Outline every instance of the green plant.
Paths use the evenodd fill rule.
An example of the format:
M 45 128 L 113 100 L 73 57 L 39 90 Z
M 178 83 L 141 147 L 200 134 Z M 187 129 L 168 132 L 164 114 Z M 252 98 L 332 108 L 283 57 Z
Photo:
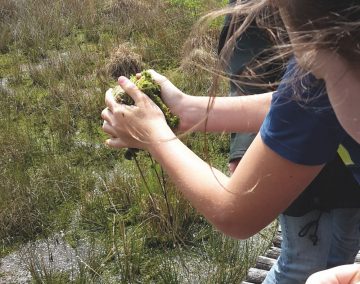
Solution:
M 148 95 L 151 100 L 161 109 L 165 116 L 165 118 L 168 124 L 172 129 L 176 129 L 180 121 L 177 116 L 172 114 L 170 110 L 164 103 L 161 98 L 160 85 L 155 82 L 152 78 L 151 74 L 147 71 L 142 71 L 140 79 L 133 75 L 130 79 L 141 91 Z M 116 86 L 113 90 L 113 95 L 117 102 L 122 103 L 128 105 L 133 105 L 134 103 L 131 97 L 122 90 L 120 86 Z

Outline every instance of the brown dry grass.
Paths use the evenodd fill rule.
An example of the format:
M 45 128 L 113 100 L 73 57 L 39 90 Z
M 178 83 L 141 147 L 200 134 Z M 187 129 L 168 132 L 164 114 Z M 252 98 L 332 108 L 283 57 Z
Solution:
M 193 74 L 203 71 L 202 69 L 208 70 L 212 70 L 215 66 L 217 58 L 217 51 L 218 37 L 219 31 L 212 29 L 208 29 L 205 33 L 201 34 L 191 34 L 185 43 L 182 51 L 182 55 L 181 68 L 183 72 L 188 72 L 191 74 Z
M 141 55 L 137 54 L 134 50 L 128 43 L 125 43 L 120 45 L 111 52 L 111 56 L 106 65 L 106 70 L 109 76 L 116 80 L 121 75 L 129 77 L 129 76 L 141 71 L 144 64 L 143 64 Z

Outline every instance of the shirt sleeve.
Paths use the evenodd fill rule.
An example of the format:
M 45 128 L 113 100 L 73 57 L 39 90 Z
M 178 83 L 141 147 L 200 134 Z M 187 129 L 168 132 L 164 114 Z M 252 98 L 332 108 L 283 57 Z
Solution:
M 337 120 L 335 115 L 332 109 L 325 90 L 324 82 L 316 79 L 313 75 L 309 74 L 299 76 L 296 62 L 293 59 L 289 64 L 281 83 L 273 96 L 270 110 L 261 127 L 260 132 L 263 142 L 274 151 L 282 157 L 295 163 L 307 165 L 321 165 L 333 159 L 337 152 L 338 147 L 341 141 L 344 137 L 344 132 Z

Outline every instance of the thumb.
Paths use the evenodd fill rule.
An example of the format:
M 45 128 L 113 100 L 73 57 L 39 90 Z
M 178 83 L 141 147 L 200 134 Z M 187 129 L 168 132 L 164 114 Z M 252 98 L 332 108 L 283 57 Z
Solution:
M 168 80 L 166 77 L 158 73 L 154 70 L 152 69 L 148 69 L 150 70 L 147 70 L 150 74 L 153 80 L 159 84 L 160 84 Z
M 171 94 L 171 97 L 176 97 L 180 95 L 181 95 L 185 94 L 177 88 L 168 78 L 158 73 L 152 69 L 148 69 L 150 70 L 147 70 L 150 74 L 153 80 L 161 86 L 161 90 L 162 94 L 161 93 L 162 99 L 168 100 L 169 99 L 169 95 L 166 96 L 166 98 L 163 97 L 163 93 L 164 94 Z M 165 101 L 165 104 L 169 104 L 169 101 Z
M 105 142 L 105 143 L 108 147 L 115 148 L 125 148 L 126 146 L 122 142 L 120 138 L 110 138 L 112 139 L 107 139 Z

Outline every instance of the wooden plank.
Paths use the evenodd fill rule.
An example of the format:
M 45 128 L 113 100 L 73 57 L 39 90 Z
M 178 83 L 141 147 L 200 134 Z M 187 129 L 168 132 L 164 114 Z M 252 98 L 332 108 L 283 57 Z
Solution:
M 261 284 L 265 278 L 267 274 L 268 271 L 255 268 L 250 268 L 248 272 L 248 274 L 245 280 L 251 283 L 257 284 Z
M 281 248 L 282 237 L 281 233 L 279 233 L 274 237 L 273 244 L 274 246 L 280 248 Z
M 254 268 L 250 268 L 247 275 L 246 279 L 240 284 L 261 284 L 266 277 L 267 273 L 272 267 L 275 263 L 281 252 L 281 245 L 282 239 L 281 232 L 280 229 L 272 241 L 273 245 L 265 252 L 265 256 L 259 256 L 256 263 Z M 360 263 L 360 249 L 357 255 L 356 254 L 355 263 Z
M 273 259 L 277 259 L 280 255 L 281 251 L 281 249 L 277 247 L 272 246 L 274 247 L 271 247 L 266 251 L 265 256 Z
M 263 256 L 259 256 L 256 263 L 255 268 L 262 269 L 260 270 L 265 270 L 269 271 L 271 268 L 276 262 L 276 260 L 274 259 Z

